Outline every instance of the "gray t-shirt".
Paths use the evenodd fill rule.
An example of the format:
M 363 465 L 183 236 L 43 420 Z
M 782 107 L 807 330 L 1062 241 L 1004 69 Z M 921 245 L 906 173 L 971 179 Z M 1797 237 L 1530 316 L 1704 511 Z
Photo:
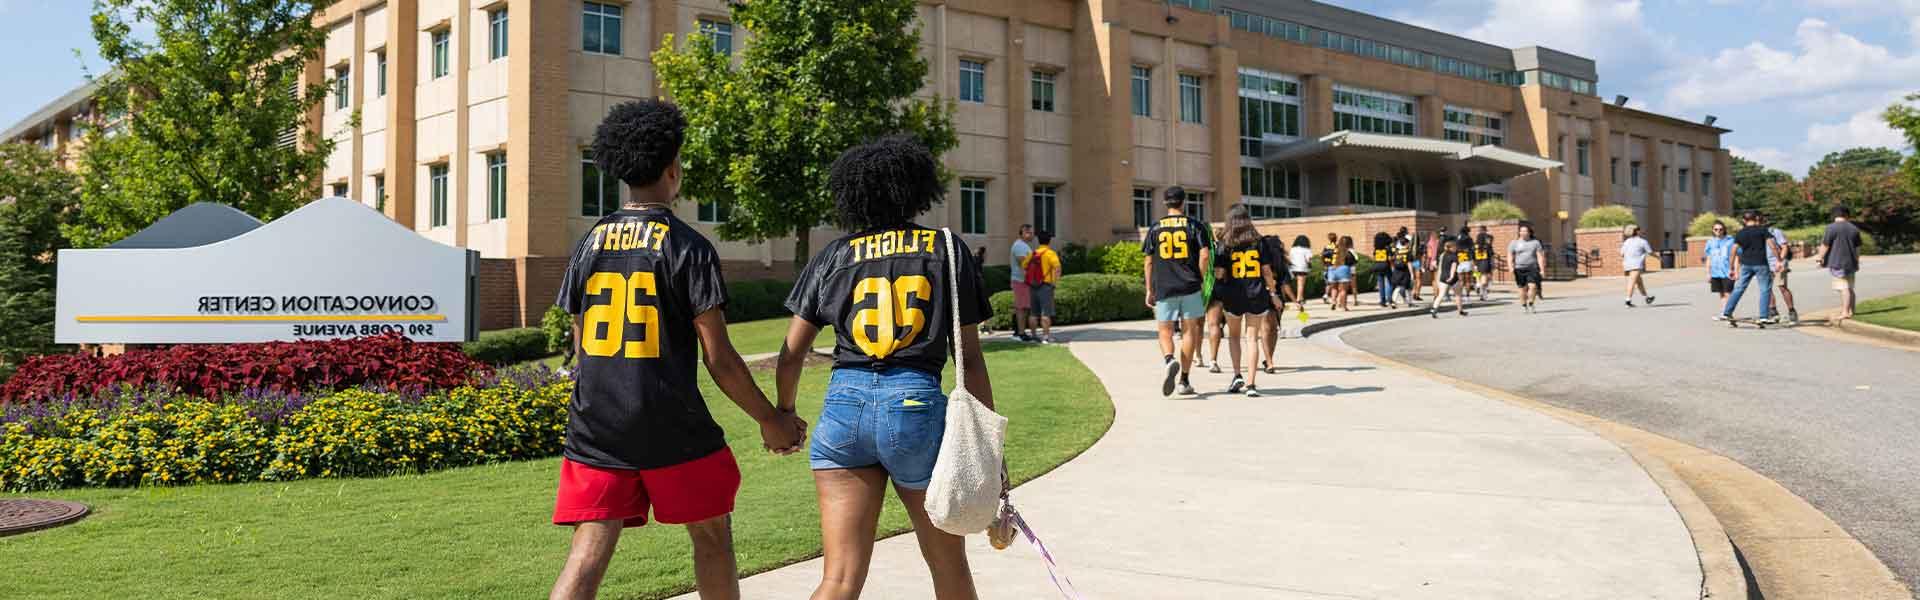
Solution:
M 1541 248 L 1541 243 L 1536 239 L 1523 240 L 1517 239 L 1509 243 L 1508 251 L 1512 259 L 1514 269 L 1532 268 L 1537 269 L 1539 265 L 1536 255 Z
M 1849 274 L 1857 272 L 1859 267 L 1859 249 L 1862 244 L 1860 230 L 1848 221 L 1836 221 L 1827 226 L 1821 243 L 1829 248 L 1824 264 L 1827 268 Z
M 1025 282 L 1024 269 L 1022 264 L 1032 252 L 1031 248 L 1024 240 L 1016 239 L 1011 246 L 1010 251 L 1011 261 L 1010 280 L 1014 282 Z
M 1623 258 L 1623 269 L 1628 270 L 1643 270 L 1648 256 L 1652 254 L 1653 250 L 1647 240 L 1641 237 L 1636 236 L 1626 239 L 1623 243 L 1621 250 Z

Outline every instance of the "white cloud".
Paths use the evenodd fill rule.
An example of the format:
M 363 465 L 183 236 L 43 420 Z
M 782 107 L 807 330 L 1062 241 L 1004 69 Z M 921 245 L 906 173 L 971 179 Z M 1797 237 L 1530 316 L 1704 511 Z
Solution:
M 1484 21 L 1464 31 L 1464 36 L 1510 47 L 1541 45 L 1594 59 L 1604 64 L 1610 60 L 1640 60 L 1659 55 L 1672 45 L 1670 40 L 1654 32 L 1647 24 L 1641 0 L 1562 0 L 1543 2 L 1536 0 L 1487 0 Z
M 1796 161 L 1793 154 L 1777 148 L 1769 147 L 1747 148 L 1729 145 L 1728 150 L 1730 154 L 1756 162 L 1768 167 L 1778 169 L 1792 173 L 1799 173 L 1804 172 L 1804 166 L 1795 168 Z
M 1719 106 L 1744 104 L 1815 93 L 1829 94 L 1862 89 L 1885 89 L 1890 86 L 1905 85 L 1920 78 L 1920 55 L 1897 55 L 1883 46 L 1870 44 L 1841 31 L 1820 19 L 1804 19 L 1795 30 L 1795 50 L 1780 50 L 1757 41 L 1742 47 L 1725 49 L 1712 58 L 1687 62 L 1674 67 L 1666 76 L 1678 82 L 1667 90 L 1662 102 L 1667 110 L 1678 111 L 1712 105 Z
M 1880 96 L 1843 120 L 1810 124 L 1795 146 L 1788 148 L 1769 146 L 1748 148 L 1729 145 L 1730 153 L 1785 171 L 1797 177 L 1803 177 L 1810 166 L 1828 153 L 1858 147 L 1885 147 L 1903 151 L 1907 149 L 1907 142 L 1901 133 L 1887 125 L 1880 117 L 1885 107 L 1902 100 L 1899 96 Z

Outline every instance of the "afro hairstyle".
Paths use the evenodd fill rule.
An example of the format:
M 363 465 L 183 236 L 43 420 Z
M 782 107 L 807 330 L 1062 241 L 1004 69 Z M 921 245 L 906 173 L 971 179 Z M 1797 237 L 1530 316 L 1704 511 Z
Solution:
M 828 179 L 828 188 L 834 200 L 841 227 L 850 232 L 862 232 L 905 225 L 928 210 L 944 196 L 944 189 L 939 181 L 937 161 L 923 144 L 905 134 L 893 134 L 847 149 L 833 162 Z
M 679 155 L 687 123 L 679 108 L 671 102 L 655 99 L 644 99 L 619 104 L 612 108 L 596 130 L 592 146 L 595 163 L 601 172 L 612 175 L 631 186 L 642 187 L 656 183 Z

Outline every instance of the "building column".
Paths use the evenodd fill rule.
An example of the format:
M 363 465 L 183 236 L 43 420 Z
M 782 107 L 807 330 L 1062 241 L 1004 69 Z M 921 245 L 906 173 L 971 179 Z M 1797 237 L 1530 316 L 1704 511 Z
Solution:
M 1301 115 L 1302 137 L 1308 139 L 1316 139 L 1334 132 L 1334 122 L 1332 112 L 1333 80 L 1325 75 L 1307 75 L 1301 77 Z
M 1590 175 L 1593 182 L 1593 206 L 1604 205 L 1612 201 L 1613 177 L 1611 165 L 1614 151 L 1611 145 L 1611 123 L 1604 119 L 1596 119 L 1591 122 L 1592 139 L 1590 141 Z M 1598 175 L 1602 172 L 1608 172 L 1608 177 L 1602 178 Z M 1605 183 L 1600 183 L 1604 179 Z
M 1216 194 L 1222 209 L 1220 214 L 1224 220 L 1226 206 L 1241 202 L 1245 190 L 1241 189 L 1239 142 L 1238 59 L 1236 50 L 1227 43 L 1231 33 L 1227 19 L 1223 16 L 1215 16 L 1218 29 L 1216 37 L 1223 41 L 1210 49 L 1210 62 L 1215 75 L 1210 91 L 1213 101 L 1209 103 L 1212 118 L 1209 122 L 1213 160 L 1213 178 L 1217 182 Z
M 1074 222 L 1089 224 L 1111 224 L 1109 231 L 1085 230 L 1082 235 L 1091 242 L 1101 239 L 1137 240 L 1139 235 L 1132 225 L 1132 125 L 1129 107 L 1130 29 L 1112 21 L 1118 18 L 1118 0 L 1091 0 L 1076 4 L 1074 27 L 1072 31 L 1074 49 L 1071 102 L 1075 119 L 1072 129 L 1073 151 L 1071 155 L 1073 195 L 1078 201 L 1073 204 Z
M 364 10 L 354 10 L 351 18 L 353 34 L 352 50 L 349 57 L 351 105 L 357 113 L 364 104 L 367 77 L 363 58 L 366 54 L 364 23 Z M 367 198 L 372 191 L 367 189 L 363 156 L 363 127 L 359 118 L 353 121 L 350 139 L 349 194 L 357 200 Z
M 1661 139 L 1649 137 L 1643 168 L 1643 182 L 1647 191 L 1646 218 L 1639 224 L 1645 237 L 1657 248 L 1666 226 L 1665 212 L 1668 207 L 1666 195 L 1666 179 L 1664 171 L 1667 164 L 1662 154 L 1663 144 Z
M 678 3 L 671 0 L 651 0 L 649 4 L 648 23 L 649 37 L 644 43 L 645 53 L 649 54 L 655 49 L 659 48 L 666 36 L 677 32 Z M 654 97 L 668 97 L 657 70 L 653 70 L 651 76 Z M 567 39 L 570 28 L 562 31 L 561 39 Z M 564 55 L 559 58 L 566 64 L 566 59 Z M 573 4 L 551 2 L 547 4 Z
M 566 3 L 511 0 L 508 11 L 515 17 L 509 32 L 509 95 L 507 159 L 508 229 L 506 256 L 566 256 L 570 249 L 567 221 L 574 191 L 568 183 L 568 168 L 575 154 L 568 136 L 558 134 L 569 130 L 567 73 L 573 17 Z
M 1025 160 L 1026 140 L 1026 116 L 1031 100 L 1031 89 L 1027 79 L 1030 68 L 1024 53 L 1025 23 L 1019 16 L 1007 18 L 1004 50 L 1006 97 L 1005 115 L 1006 193 L 1008 211 L 1003 217 L 1008 239 L 1017 236 L 1019 224 L 1031 223 L 1031 186 L 1027 177 Z M 1056 211 L 1060 207 L 1056 198 Z
M 449 201 L 452 205 L 448 221 L 454 232 L 454 246 L 468 248 L 470 209 L 470 182 L 472 156 L 468 130 L 471 113 L 469 105 L 469 91 L 474 63 L 472 45 L 472 12 L 469 0 L 458 0 L 452 17 L 453 45 L 449 52 L 459 66 L 454 70 L 455 82 L 455 142 L 448 158 L 449 176 L 452 180 Z
M 1724 215 L 1731 215 L 1734 209 L 1732 205 L 1731 191 L 1732 191 L 1730 154 L 1725 148 L 1713 150 L 1714 157 L 1713 164 L 1713 196 L 1710 200 L 1710 205 L 1715 212 Z
M 1423 95 L 1416 98 L 1416 134 L 1423 137 L 1436 138 L 1445 138 L 1444 126 L 1445 104 L 1443 98 L 1432 95 Z

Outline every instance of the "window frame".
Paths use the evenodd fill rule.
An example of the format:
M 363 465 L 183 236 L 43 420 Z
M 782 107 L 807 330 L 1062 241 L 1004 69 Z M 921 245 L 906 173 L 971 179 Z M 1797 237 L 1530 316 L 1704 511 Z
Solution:
M 987 100 L 986 88 L 987 72 L 987 61 L 971 58 L 959 58 L 958 63 L 959 75 L 957 82 L 959 86 L 958 95 L 958 101 L 963 102 L 986 104 Z
M 386 181 L 383 173 L 373 175 L 374 206 L 376 210 L 384 213 L 386 201 Z
M 1204 124 L 1204 99 L 1205 81 L 1202 76 L 1191 74 L 1181 73 L 1178 77 L 1180 97 L 1180 113 L 1179 117 L 1181 122 L 1199 124 Z
M 624 11 L 622 6 L 608 3 L 587 1 L 582 4 L 582 37 L 581 48 L 584 53 L 608 56 L 621 56 L 624 52 L 623 28 L 624 24 Z M 587 31 L 590 20 L 597 35 L 598 47 L 589 47 Z
M 1152 226 L 1154 220 L 1153 199 L 1154 188 L 1137 186 L 1132 188 L 1132 196 L 1134 215 L 1134 223 L 1136 228 L 1146 228 Z
M 1590 160 L 1591 144 L 1590 140 L 1583 138 L 1578 138 L 1575 142 L 1575 147 L 1577 167 L 1577 174 L 1583 176 L 1590 176 Z
M 1130 108 L 1132 116 L 1137 116 L 1151 118 L 1153 110 L 1152 93 L 1152 84 L 1153 66 L 1135 64 L 1130 66 Z
M 508 8 L 503 6 L 488 11 L 489 53 L 489 61 L 499 60 L 508 56 L 509 52 L 509 30 L 510 26 Z
M 1030 108 L 1035 111 L 1052 113 L 1057 111 L 1057 72 L 1035 69 L 1030 71 Z
M 1641 188 L 1641 171 L 1642 161 L 1630 161 L 1629 170 L 1630 187 L 1636 189 Z
M 508 180 L 507 157 L 505 152 L 491 152 L 484 155 L 487 173 L 487 192 L 488 204 L 487 217 L 489 221 L 507 218 L 507 194 Z
M 1691 175 L 1691 169 L 1687 168 L 1679 168 L 1676 180 L 1679 193 L 1689 193 L 1689 186 Z
M 1032 208 L 1031 221 L 1036 230 L 1058 234 L 1058 193 L 1061 185 L 1057 183 L 1036 183 L 1031 186 L 1031 204 Z
M 375 83 L 376 89 L 376 97 L 385 97 L 388 92 L 387 72 L 388 64 L 388 58 L 386 50 L 383 48 L 375 52 L 376 79 Z
M 449 225 L 449 199 L 450 169 L 447 163 L 442 162 L 430 165 L 428 177 L 430 202 L 429 209 L 429 228 L 443 227 Z
M 732 22 L 708 17 L 702 17 L 697 20 L 696 30 L 710 39 L 710 48 L 722 55 L 731 57 L 733 53 L 734 31 Z
M 430 80 L 437 80 L 450 75 L 451 51 L 451 41 L 449 29 L 442 28 L 431 32 L 430 43 Z
M 351 106 L 351 87 L 352 68 L 346 64 L 333 69 L 334 75 L 333 89 L 334 99 L 333 105 L 334 110 L 344 110 Z
M 984 235 L 988 233 L 987 227 L 988 195 L 989 185 L 986 179 L 963 178 L 959 182 L 961 201 L 961 233 L 968 234 Z
M 620 183 L 617 178 L 612 178 L 601 172 L 590 151 L 582 150 L 580 159 L 581 181 L 579 204 L 579 216 L 587 218 L 601 218 L 619 209 L 620 201 Z M 592 213 L 587 212 L 586 184 L 590 177 L 593 181 L 595 188 L 593 197 L 596 210 Z M 613 196 L 612 206 L 608 207 L 607 196 L 610 190 Z M 609 190 L 609 180 L 614 183 Z
M 734 207 L 732 202 L 725 201 L 703 202 L 697 202 L 696 214 L 696 222 L 706 224 L 722 224 L 730 220 Z

